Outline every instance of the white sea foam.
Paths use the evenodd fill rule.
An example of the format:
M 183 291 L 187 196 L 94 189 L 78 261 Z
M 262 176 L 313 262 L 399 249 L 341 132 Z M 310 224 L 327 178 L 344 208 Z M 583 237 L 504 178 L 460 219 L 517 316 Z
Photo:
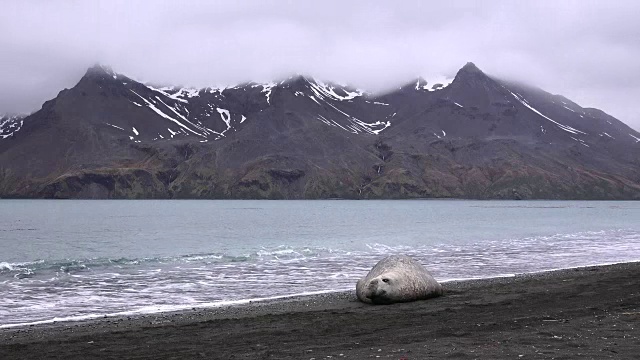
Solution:
M 57 317 L 50 319 L 22 323 L 6 324 L 0 324 L 0 329 L 7 328 L 21 327 L 35 325 L 52 324 L 58 322 L 73 322 L 91 320 L 101 318 L 146 315 L 150 314 L 174 312 L 189 310 L 193 309 L 194 305 L 165 305 L 161 306 L 151 306 L 141 307 L 134 310 L 110 313 L 94 314 L 88 314 L 79 316 Z M 257 298 L 200 303 L 196 307 L 202 309 L 212 308 L 243 305 L 252 303 L 308 296 L 342 292 L 350 289 L 345 289 L 313 291 L 285 295 L 281 295 Z
M 299 211 L 297 203 L 287 203 L 285 208 L 294 207 L 287 217 L 294 220 L 279 224 L 277 214 L 271 215 L 272 203 L 234 202 L 209 204 L 195 211 L 182 211 L 179 204 L 158 202 L 150 211 L 146 202 L 143 211 L 150 219 L 130 218 L 131 213 L 111 219 L 100 216 L 100 224 L 111 224 L 103 239 L 95 230 L 86 245 L 95 250 L 98 239 L 108 247 L 124 246 L 135 238 L 134 252 L 142 245 L 161 252 L 159 237 L 176 227 L 175 232 L 167 235 L 164 255 L 123 258 L 96 257 L 68 259 L 65 253 L 56 260 L 25 262 L 15 261 L 24 251 L 20 241 L 7 243 L 17 245 L 13 253 L 4 252 L 5 259 L 0 259 L 0 293 L 12 295 L 0 298 L 0 324 L 4 327 L 26 324 L 150 312 L 160 312 L 283 297 L 299 294 L 352 289 L 357 279 L 366 274 L 377 261 L 390 254 L 405 254 L 415 257 L 429 268 L 438 280 L 493 277 L 607 263 L 635 261 L 640 259 L 640 231 L 634 223 L 630 228 L 613 228 L 614 224 L 627 224 L 617 219 L 637 217 L 638 211 L 633 203 L 571 202 L 389 202 L 380 207 L 378 203 L 314 203 L 303 208 L 312 210 L 307 213 Z M 505 217 L 483 233 L 484 215 L 509 214 L 520 219 L 544 219 L 540 223 L 522 230 L 504 225 Z M 161 214 L 189 213 L 184 224 L 172 223 L 165 225 Z M 367 227 L 353 228 L 354 219 L 344 214 L 330 217 L 347 205 Z M 577 220 L 587 215 L 590 229 L 601 218 L 605 231 L 575 231 L 586 227 Z M 437 209 L 438 218 L 411 217 L 408 209 L 421 209 L 420 214 Z M 19 231 L 4 233 L 18 240 L 35 234 Z M 223 221 L 235 216 L 243 218 L 241 224 L 251 224 L 251 232 L 244 232 L 237 220 Z M 215 224 L 194 231 L 194 223 L 203 224 L 215 218 Z M 144 241 L 144 221 L 152 221 L 153 227 L 147 230 L 149 239 Z M 328 216 L 333 228 L 324 230 L 322 222 Z M 191 249 L 210 249 L 202 252 L 183 250 L 200 243 Z M 180 236 L 181 246 L 176 250 L 175 237 Z M 466 223 L 454 219 L 460 212 Z M 74 238 L 73 246 L 81 246 L 83 242 Z M 554 220 L 559 212 L 563 215 L 562 222 Z M 56 250 L 64 239 L 55 239 Z M 396 227 L 385 232 L 391 222 Z M 218 206 L 226 206 L 218 212 L 214 212 Z M 441 213 L 450 207 L 456 211 Z M 3 212 L 4 220 L 12 212 Z M 353 211 L 366 208 L 372 211 Z M 109 211 L 113 215 L 123 211 Z M 32 227 L 21 222 L 21 227 Z
M 168 304 L 144 306 L 137 307 L 130 310 L 105 313 L 94 313 L 57 317 L 41 320 L 4 324 L 0 324 L 0 329 L 30 326 L 35 325 L 51 324 L 59 322 L 72 322 L 92 320 L 102 318 L 135 316 L 185 311 L 196 308 L 205 309 L 243 305 L 276 300 L 291 299 L 308 296 L 353 291 L 353 286 L 343 286 L 345 287 L 324 290 L 306 291 L 278 295 L 229 300 L 225 300 L 206 302 L 193 302 L 178 304 Z M 511 278 L 519 275 L 530 274 L 536 274 L 569 269 L 575 269 L 593 266 L 601 266 L 640 261 L 640 257 L 631 260 L 596 262 L 582 265 L 554 267 L 525 272 L 503 273 L 488 275 L 480 275 L 460 277 L 453 277 L 437 278 L 440 283 L 476 280 L 506 278 Z M 333 274 L 325 278 L 330 279 L 337 279 L 341 278 L 351 280 L 359 278 L 368 272 L 369 267 L 362 267 L 359 272 Z M 90 296 L 85 300 L 89 303 L 100 300 L 100 298 Z M 55 309 L 59 304 L 48 303 L 41 306 Z M 135 288 L 121 289 L 122 292 L 136 292 Z M 373 248 L 391 248 L 378 244 Z M 75 292 L 79 296 L 88 295 L 81 292 Z M 244 279 L 247 284 L 252 281 Z M 179 288 L 184 291 L 184 286 Z M 176 285 L 170 285 L 169 288 Z

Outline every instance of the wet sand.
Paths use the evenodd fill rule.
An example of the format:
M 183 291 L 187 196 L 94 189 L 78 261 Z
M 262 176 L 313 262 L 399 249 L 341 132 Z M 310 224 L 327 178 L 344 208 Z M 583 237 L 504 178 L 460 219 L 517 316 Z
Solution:
M 0 330 L 0 359 L 322 359 L 542 359 L 640 359 L 640 262 L 550 272 L 506 278 L 445 283 L 446 293 L 442 297 L 420 302 L 379 306 L 358 303 L 353 292 L 310 296 L 215 309 L 196 309 L 178 313 L 149 315 L 129 318 L 110 318 L 81 322 L 70 322 Z

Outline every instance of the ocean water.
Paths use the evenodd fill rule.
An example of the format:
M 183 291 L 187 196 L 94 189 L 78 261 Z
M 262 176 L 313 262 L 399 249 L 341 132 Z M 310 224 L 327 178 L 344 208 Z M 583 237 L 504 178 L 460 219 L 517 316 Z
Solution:
M 399 201 L 165 201 L 155 200 L 101 201 L 0 200 L 0 328 L 58 321 L 68 321 L 118 315 L 149 313 L 216 306 L 284 296 L 354 289 L 357 279 L 365 275 L 378 260 L 389 254 L 408 254 L 417 258 L 441 281 L 502 276 L 564 268 L 640 260 L 640 202 L 419 200 Z

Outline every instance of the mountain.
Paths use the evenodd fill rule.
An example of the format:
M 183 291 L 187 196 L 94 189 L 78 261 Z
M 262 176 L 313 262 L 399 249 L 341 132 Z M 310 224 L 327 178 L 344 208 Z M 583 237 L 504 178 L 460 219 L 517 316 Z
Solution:
M 523 84 L 505 81 L 487 75 L 470 62 L 451 79 L 425 80 L 420 77 L 388 93 L 375 95 L 353 88 L 299 75 L 267 84 L 247 83 L 233 87 L 199 89 L 143 84 L 101 65 L 90 67 L 74 88 L 64 90 L 28 117 L 0 117 L 0 197 L 58 198 L 414 198 L 583 199 L 640 199 L 640 134 L 618 120 L 597 109 L 584 108 L 566 98 Z

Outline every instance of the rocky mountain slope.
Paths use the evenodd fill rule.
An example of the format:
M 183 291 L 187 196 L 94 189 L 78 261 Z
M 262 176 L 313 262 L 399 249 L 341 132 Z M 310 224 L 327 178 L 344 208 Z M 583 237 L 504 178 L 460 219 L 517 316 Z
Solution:
M 451 80 L 430 83 L 420 78 L 384 95 L 371 95 L 357 89 L 298 76 L 267 84 L 249 83 L 227 88 L 203 88 L 159 87 L 143 84 L 102 66 L 91 67 L 74 88 L 64 90 L 28 117 L 0 117 L 0 196 L 40 198 L 352 198 L 454 198 L 640 199 L 640 134 L 618 120 L 597 109 L 584 108 L 566 98 L 530 86 L 502 81 L 488 76 L 470 62 Z

